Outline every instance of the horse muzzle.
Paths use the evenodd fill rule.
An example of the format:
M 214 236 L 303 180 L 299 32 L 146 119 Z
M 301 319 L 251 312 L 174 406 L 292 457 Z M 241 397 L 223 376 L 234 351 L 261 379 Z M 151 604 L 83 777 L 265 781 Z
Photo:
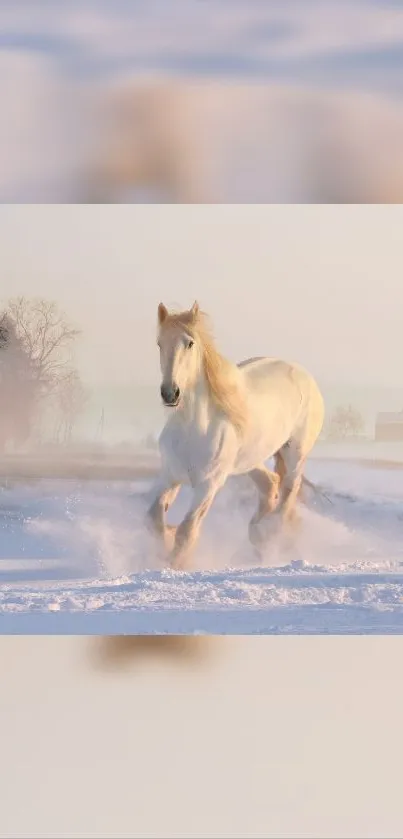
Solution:
M 180 399 L 180 390 L 174 382 L 172 385 L 168 385 L 164 384 L 161 387 L 161 396 L 163 403 L 166 407 L 177 407 L 179 403 Z

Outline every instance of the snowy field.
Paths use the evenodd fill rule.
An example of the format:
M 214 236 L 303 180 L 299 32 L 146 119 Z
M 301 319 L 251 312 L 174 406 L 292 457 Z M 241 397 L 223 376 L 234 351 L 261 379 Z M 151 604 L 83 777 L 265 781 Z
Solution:
M 301 507 L 301 525 L 297 546 L 283 546 L 274 534 L 264 560 L 259 564 L 247 540 L 247 524 L 256 501 L 246 479 L 230 481 L 218 497 L 207 519 L 191 570 L 177 573 L 160 565 L 151 537 L 145 532 L 143 521 L 151 480 L 123 481 L 49 479 L 38 481 L 3 481 L 1 498 L 0 595 L 0 625 L 2 633 L 63 633 L 76 634 L 175 633 L 273 634 L 278 633 L 373 633 L 400 634 L 403 630 L 403 470 L 383 463 L 313 458 L 306 475 L 326 488 L 328 499 L 312 496 L 307 507 Z M 172 511 L 172 522 L 183 513 L 187 499 L 185 491 Z

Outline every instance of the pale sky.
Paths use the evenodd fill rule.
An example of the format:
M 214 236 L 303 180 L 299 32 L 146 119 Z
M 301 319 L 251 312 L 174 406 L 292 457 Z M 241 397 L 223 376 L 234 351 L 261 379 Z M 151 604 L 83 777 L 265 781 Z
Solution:
M 160 375 L 155 340 L 156 309 L 159 301 L 188 308 L 196 297 L 212 318 L 219 348 L 234 361 L 253 355 L 272 355 L 303 363 L 324 383 L 403 386 L 403 207 L 396 205 L 74 205 L 1 205 L 0 209 L 1 298 L 20 295 L 55 298 L 84 333 L 76 354 L 81 373 L 88 383 L 155 383 Z

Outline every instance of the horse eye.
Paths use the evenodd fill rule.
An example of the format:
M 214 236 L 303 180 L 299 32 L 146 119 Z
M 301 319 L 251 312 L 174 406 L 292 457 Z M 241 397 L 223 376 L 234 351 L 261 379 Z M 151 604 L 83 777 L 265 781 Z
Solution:
M 192 340 L 190 340 L 187 345 L 187 348 L 190 349 L 194 346 L 194 341 Z

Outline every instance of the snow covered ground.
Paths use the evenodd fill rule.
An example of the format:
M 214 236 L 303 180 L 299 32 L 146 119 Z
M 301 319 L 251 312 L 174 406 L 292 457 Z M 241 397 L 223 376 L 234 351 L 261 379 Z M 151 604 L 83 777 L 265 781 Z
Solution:
M 3 484 L 0 499 L 0 632 L 9 633 L 119 634 L 124 633 L 218 633 L 243 634 L 292 633 L 373 633 L 400 634 L 403 630 L 403 544 L 401 538 L 403 518 L 403 470 L 381 464 L 316 458 L 311 461 L 306 475 L 326 488 L 329 499 L 312 497 L 308 507 L 301 507 L 302 522 L 297 544 L 285 546 L 274 533 L 264 561 L 259 564 L 247 540 L 247 526 L 255 501 L 247 479 L 229 481 L 208 516 L 191 571 L 178 573 L 163 567 L 142 522 L 151 482 L 48 480 Z M 183 513 L 187 499 L 185 491 L 172 512 L 172 521 Z

